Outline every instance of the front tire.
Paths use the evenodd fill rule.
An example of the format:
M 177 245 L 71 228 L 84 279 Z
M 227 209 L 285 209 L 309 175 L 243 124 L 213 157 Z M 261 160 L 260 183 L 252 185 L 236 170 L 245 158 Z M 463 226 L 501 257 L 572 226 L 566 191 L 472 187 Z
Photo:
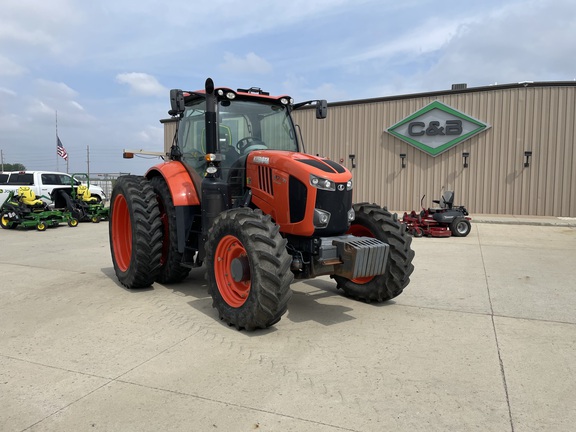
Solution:
M 160 283 L 176 283 L 182 281 L 188 276 L 191 268 L 181 267 L 183 254 L 178 251 L 178 242 L 176 218 L 176 212 L 170 191 L 164 179 L 160 177 L 154 177 L 150 181 L 157 198 L 163 226 L 163 235 L 161 265 L 160 271 L 156 280 Z
M 163 235 L 159 209 L 154 190 L 148 181 L 144 177 L 131 175 L 119 177 L 112 192 L 110 212 L 109 237 L 112 259 L 116 275 L 121 284 L 131 289 L 148 287 L 154 282 L 160 269 L 160 261 Z
M 270 216 L 264 215 L 259 211 L 246 208 L 236 208 L 222 213 L 215 221 L 209 232 L 206 247 L 206 263 L 209 291 L 213 299 L 213 305 L 218 311 L 220 318 L 228 324 L 237 328 L 251 331 L 258 328 L 266 328 L 278 322 L 287 309 L 287 304 L 291 296 L 290 284 L 294 278 L 290 270 L 291 258 L 286 249 L 286 240 L 280 235 L 278 226 L 272 222 Z
M 6 213 L 2 213 L 0 216 L 0 224 L 1 228 L 6 229 L 12 229 L 16 228 L 17 224 L 10 221 L 10 219 Z
M 410 247 L 412 239 L 408 234 L 404 225 L 398 222 L 397 216 L 374 204 L 360 203 L 353 206 L 357 217 L 347 232 L 354 235 L 376 238 L 388 244 L 390 248 L 387 266 L 384 274 L 380 275 L 352 280 L 339 276 L 331 276 L 336 280 L 338 288 L 343 290 L 345 294 L 351 297 L 368 302 L 383 302 L 394 298 L 400 294 L 410 281 L 409 277 L 414 269 L 412 263 L 415 253 Z

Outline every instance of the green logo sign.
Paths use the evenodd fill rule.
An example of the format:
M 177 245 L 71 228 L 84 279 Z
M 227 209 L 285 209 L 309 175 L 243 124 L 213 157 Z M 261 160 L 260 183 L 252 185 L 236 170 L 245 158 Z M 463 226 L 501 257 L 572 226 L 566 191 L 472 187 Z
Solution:
M 489 128 L 487 124 L 464 114 L 438 101 L 435 101 L 426 106 L 388 129 L 387 132 L 432 156 L 436 156 L 475 135 Z

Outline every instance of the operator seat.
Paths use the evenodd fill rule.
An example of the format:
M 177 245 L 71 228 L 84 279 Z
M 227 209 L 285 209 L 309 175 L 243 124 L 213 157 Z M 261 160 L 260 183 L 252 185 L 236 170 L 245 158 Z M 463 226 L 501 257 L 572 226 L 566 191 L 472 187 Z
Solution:
M 43 200 L 37 199 L 35 194 L 30 187 L 26 186 L 22 186 L 18 188 L 18 196 L 20 197 L 20 201 L 27 206 L 31 207 L 34 209 L 39 209 L 37 208 L 43 209 L 45 206 Z
M 436 208 L 430 208 L 429 211 L 431 213 L 437 212 L 443 210 L 452 209 L 453 205 L 454 197 L 454 191 L 445 191 L 442 195 L 441 199 L 439 200 L 433 200 L 432 202 L 436 204 L 439 204 L 440 207 Z
M 79 185 L 77 189 L 77 194 L 79 199 L 80 199 L 84 202 L 91 204 L 95 204 L 99 201 L 96 197 L 92 197 L 90 192 L 87 186 L 85 185 Z

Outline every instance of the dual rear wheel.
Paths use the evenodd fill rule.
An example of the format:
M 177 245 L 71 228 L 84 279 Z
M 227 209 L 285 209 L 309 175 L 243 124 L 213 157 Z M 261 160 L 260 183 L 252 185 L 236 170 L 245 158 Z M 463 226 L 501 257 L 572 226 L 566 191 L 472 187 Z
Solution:
M 278 322 L 287 309 L 293 275 L 290 270 L 291 258 L 286 251 L 286 240 L 280 235 L 278 226 L 271 221 L 270 217 L 248 208 L 237 208 L 222 213 L 215 221 L 209 232 L 205 258 L 209 291 L 221 319 L 230 325 L 240 329 L 251 330 L 268 327 Z M 116 275 L 122 284 L 131 289 L 149 287 L 154 281 L 173 282 L 184 279 L 190 270 L 180 268 L 181 255 L 177 250 L 177 235 L 175 229 L 175 210 L 166 184 L 160 178 L 149 181 L 141 176 L 125 176 L 118 179 L 111 197 L 109 235 L 112 258 Z

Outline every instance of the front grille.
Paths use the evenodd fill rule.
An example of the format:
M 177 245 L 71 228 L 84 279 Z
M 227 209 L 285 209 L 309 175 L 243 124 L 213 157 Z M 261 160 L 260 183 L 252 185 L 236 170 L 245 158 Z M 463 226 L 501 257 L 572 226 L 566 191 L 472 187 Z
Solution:
M 344 191 L 334 191 L 318 190 L 315 208 L 327 211 L 331 214 L 330 221 L 326 228 L 316 230 L 316 235 L 336 235 L 344 233 L 348 230 L 348 212 L 352 207 L 352 190 L 346 190 L 346 184 L 344 182 Z
M 260 189 L 270 195 L 273 195 L 273 181 L 272 170 L 270 167 L 262 166 L 258 166 L 258 176 Z

